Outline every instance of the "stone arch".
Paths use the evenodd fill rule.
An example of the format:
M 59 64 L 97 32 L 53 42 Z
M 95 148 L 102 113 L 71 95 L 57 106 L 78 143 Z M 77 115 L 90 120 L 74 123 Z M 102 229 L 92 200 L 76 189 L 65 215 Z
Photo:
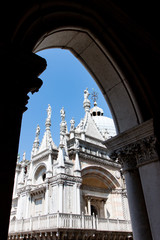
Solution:
M 34 15 L 36 10 L 34 9 L 28 13 L 18 27 L 16 33 L 13 37 L 13 42 L 19 43 L 20 46 L 30 51 L 36 52 L 43 49 L 52 48 L 60 48 L 69 49 L 84 65 L 92 75 L 102 92 L 107 101 L 113 116 L 117 130 L 117 132 L 122 132 L 144 121 L 141 113 L 142 109 L 139 109 L 134 95 L 131 88 L 128 84 L 127 77 L 133 78 L 134 83 L 139 83 L 138 78 L 142 77 L 136 71 L 136 67 L 134 62 L 134 70 L 129 66 L 128 61 L 132 62 L 132 59 L 126 59 L 123 53 L 125 46 L 119 39 L 115 39 L 115 30 L 112 25 L 113 19 L 118 23 L 117 19 L 117 15 L 122 14 L 113 4 L 107 3 L 107 8 L 104 9 L 108 12 L 108 27 L 113 30 L 108 32 L 108 28 L 103 29 L 103 27 L 100 23 L 101 15 L 96 16 L 100 20 L 96 20 L 94 10 L 91 10 L 89 6 L 80 7 L 77 2 L 73 7 L 69 0 L 60 4 L 56 1 L 52 2 L 47 2 L 46 4 L 42 4 L 36 13 L 39 17 L 35 18 Z M 100 37 L 103 31 L 103 38 Z M 111 18 L 111 11 L 113 15 Z M 117 61 L 121 58 L 120 62 Z
M 116 187 L 120 187 L 120 185 L 116 178 L 107 170 L 102 167 L 96 166 L 90 166 L 88 167 L 87 167 L 83 169 L 82 170 L 82 179 L 83 179 L 87 176 L 92 176 L 98 179 L 100 179 L 100 181 L 103 181 L 104 185 L 108 186 L 109 189 L 115 189 Z
M 110 108 L 116 126 L 117 132 L 122 132 L 136 125 L 141 121 L 141 117 L 137 106 L 133 96 L 131 93 L 130 89 L 127 89 L 124 76 L 110 56 L 106 49 L 105 50 L 96 39 L 88 32 L 81 29 L 65 29 L 55 30 L 43 35 L 35 46 L 33 50 L 35 52 L 49 48 L 61 48 L 70 50 L 73 54 L 86 68 L 90 73 L 96 82 L 103 94 Z
M 39 183 L 39 184 L 44 182 L 44 181 L 46 177 L 46 175 L 44 178 L 44 174 L 46 174 L 46 170 L 47 168 L 45 164 L 43 163 L 39 163 L 41 164 L 38 164 L 34 170 L 33 179 L 33 180 L 35 183 Z
M 105 218 L 106 217 L 106 213 L 108 214 L 105 204 L 110 195 L 111 191 L 119 187 L 120 185 L 118 181 L 116 179 L 110 172 L 103 168 L 98 166 L 91 166 L 84 168 L 82 171 L 82 183 L 81 187 L 82 193 L 82 199 L 81 207 L 85 213 L 86 214 L 92 215 L 92 205 L 94 209 L 95 207 L 95 215 L 96 215 L 101 218 Z

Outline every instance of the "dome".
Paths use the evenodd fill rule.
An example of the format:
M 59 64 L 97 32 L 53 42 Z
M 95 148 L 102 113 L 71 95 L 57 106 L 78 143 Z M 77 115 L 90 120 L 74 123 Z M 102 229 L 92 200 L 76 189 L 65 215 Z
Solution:
M 95 100 L 94 105 L 94 106 L 90 111 L 90 113 L 97 127 L 101 133 L 106 139 L 112 136 L 115 136 L 116 134 L 116 132 L 113 120 L 110 118 L 102 115 L 104 114 L 103 109 L 97 106 L 97 102 Z
M 109 137 L 114 136 L 116 135 L 116 131 L 113 120 L 111 118 L 104 116 L 92 116 L 93 119 L 97 127 L 105 138 L 111 138 Z
M 94 102 L 94 106 L 90 111 L 91 116 L 103 116 L 103 112 L 104 113 L 102 108 L 101 108 L 97 106 L 97 102 Z

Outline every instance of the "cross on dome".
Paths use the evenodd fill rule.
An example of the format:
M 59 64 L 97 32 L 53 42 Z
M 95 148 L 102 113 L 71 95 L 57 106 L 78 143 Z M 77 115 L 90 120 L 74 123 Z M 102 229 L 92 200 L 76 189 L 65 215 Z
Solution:
M 91 93 L 91 99 L 93 100 L 94 104 L 95 107 L 97 105 L 98 93 L 93 89 L 95 88 L 91 89 L 94 91 Z

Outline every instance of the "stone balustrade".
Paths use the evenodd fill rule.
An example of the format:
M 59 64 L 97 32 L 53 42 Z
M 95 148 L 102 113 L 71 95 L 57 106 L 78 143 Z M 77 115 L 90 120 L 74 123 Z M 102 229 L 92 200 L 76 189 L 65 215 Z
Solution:
M 131 222 L 127 220 L 113 219 L 109 219 L 99 218 L 94 216 L 81 214 L 82 215 L 72 214 L 67 214 L 61 213 L 57 213 L 51 214 L 34 217 L 32 217 L 27 219 L 13 220 L 10 222 L 9 231 L 9 236 L 12 235 L 12 236 L 17 234 L 24 233 L 29 233 L 37 231 L 41 231 L 58 229 L 90 229 L 106 231 L 130 232 L 132 231 L 131 224 Z

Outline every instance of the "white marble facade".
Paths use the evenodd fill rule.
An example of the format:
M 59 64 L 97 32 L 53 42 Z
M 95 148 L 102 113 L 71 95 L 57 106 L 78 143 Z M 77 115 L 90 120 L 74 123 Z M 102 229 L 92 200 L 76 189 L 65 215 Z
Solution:
M 51 106 L 48 105 L 46 122 L 45 123 L 46 127 L 41 144 L 39 141 L 40 127 L 38 124 L 31 154 L 31 160 L 27 160 L 24 153 L 22 161 L 18 159 L 16 168 L 14 189 L 13 192 L 13 200 L 10 219 L 10 227 L 9 234 L 17 230 L 12 229 L 13 222 L 37 217 L 50 216 L 56 214 L 70 214 L 82 216 L 94 216 L 99 219 L 126 221 L 130 220 L 125 182 L 121 170 L 120 164 L 112 161 L 108 156 L 106 147 L 103 142 L 116 134 L 113 120 L 103 115 L 103 110 L 97 106 L 97 102 L 94 102 L 94 107 L 90 110 L 90 102 L 88 98 L 89 93 L 87 88 L 84 92 L 84 99 L 83 106 L 86 113 L 77 126 L 75 126 L 75 121 L 71 118 L 70 125 L 70 130 L 68 131 L 64 107 L 60 112 L 61 117 L 60 130 L 60 143 L 57 148 L 51 136 Z

